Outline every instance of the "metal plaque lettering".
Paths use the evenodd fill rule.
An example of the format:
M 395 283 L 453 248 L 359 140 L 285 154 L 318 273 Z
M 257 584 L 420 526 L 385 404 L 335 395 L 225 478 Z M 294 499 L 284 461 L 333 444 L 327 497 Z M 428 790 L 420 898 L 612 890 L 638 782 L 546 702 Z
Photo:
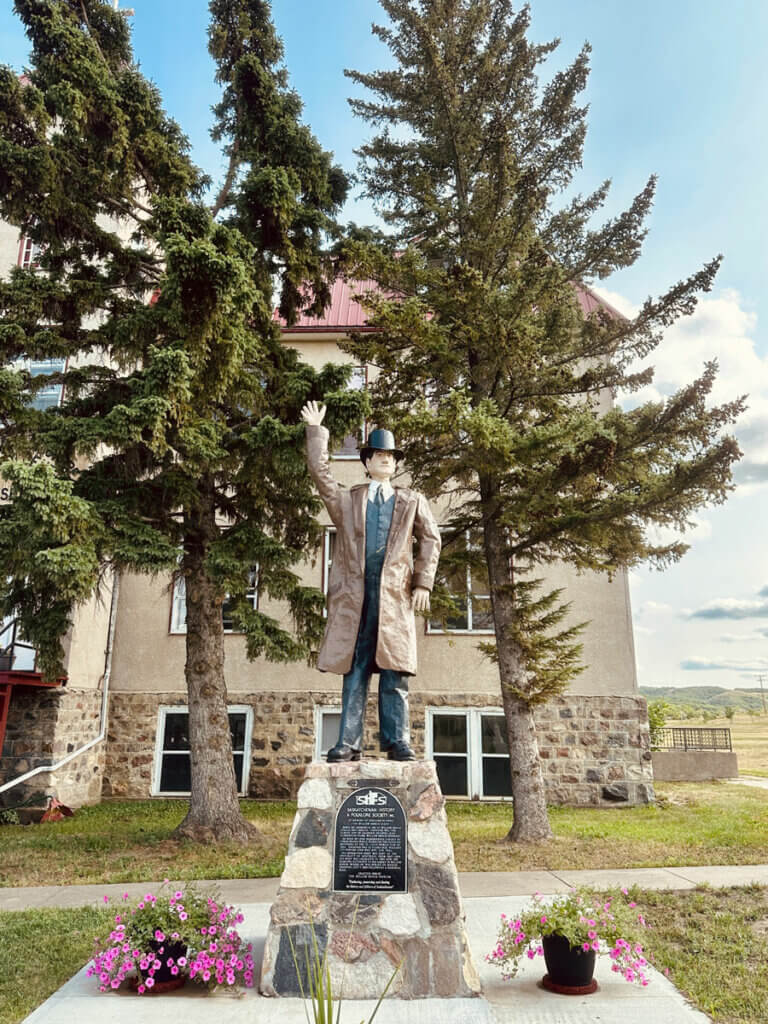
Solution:
M 334 892 L 407 892 L 406 820 L 404 811 L 398 799 L 386 790 L 364 786 L 351 794 L 344 800 L 336 816 L 334 839 Z

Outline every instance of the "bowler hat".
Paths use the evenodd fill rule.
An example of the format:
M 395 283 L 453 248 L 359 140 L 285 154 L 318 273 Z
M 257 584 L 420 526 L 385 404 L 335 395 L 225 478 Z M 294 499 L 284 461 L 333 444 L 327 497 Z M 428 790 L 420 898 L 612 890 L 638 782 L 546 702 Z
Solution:
M 374 451 L 383 451 L 392 453 L 396 461 L 403 460 L 403 452 L 395 447 L 395 441 L 393 433 L 389 430 L 377 428 L 369 434 L 367 445 L 360 449 L 360 458 L 364 465 Z

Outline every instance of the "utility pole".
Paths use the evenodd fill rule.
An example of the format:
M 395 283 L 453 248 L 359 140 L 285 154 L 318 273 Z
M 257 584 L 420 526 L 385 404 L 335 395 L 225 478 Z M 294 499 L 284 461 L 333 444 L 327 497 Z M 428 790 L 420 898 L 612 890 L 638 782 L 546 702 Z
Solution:
M 765 714 L 767 709 L 766 708 L 766 699 L 764 689 L 764 675 L 760 674 L 758 677 L 760 684 L 761 695 L 763 712 Z

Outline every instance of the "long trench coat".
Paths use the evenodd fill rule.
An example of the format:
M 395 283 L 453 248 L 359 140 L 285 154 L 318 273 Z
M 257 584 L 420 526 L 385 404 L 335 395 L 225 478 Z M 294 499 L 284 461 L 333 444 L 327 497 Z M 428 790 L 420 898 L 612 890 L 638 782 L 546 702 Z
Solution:
M 368 483 L 348 488 L 340 486 L 331 475 L 328 454 L 328 430 L 320 425 L 308 425 L 306 429 L 308 467 L 337 532 L 327 594 L 327 624 L 317 663 L 319 670 L 345 674 L 351 668 L 364 600 L 365 532 L 366 509 L 369 487 Z M 394 511 L 382 570 L 376 664 L 379 669 L 389 669 L 410 675 L 415 674 L 417 666 L 415 615 L 411 607 L 411 592 L 416 586 L 432 590 L 441 545 L 440 534 L 426 498 L 412 489 L 396 487 Z M 413 538 L 419 543 L 414 559 Z

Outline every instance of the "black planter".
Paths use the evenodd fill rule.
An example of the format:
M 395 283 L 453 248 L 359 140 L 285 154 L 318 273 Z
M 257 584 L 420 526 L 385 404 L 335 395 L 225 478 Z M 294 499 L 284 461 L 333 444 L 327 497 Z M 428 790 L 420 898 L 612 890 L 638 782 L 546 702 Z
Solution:
M 593 980 L 593 976 L 597 954 L 594 950 L 586 951 L 579 947 L 571 948 L 568 939 L 561 935 L 554 934 L 542 937 L 544 957 L 548 973 L 543 983 L 545 987 L 558 991 L 578 990 L 572 994 L 584 994 L 597 988 L 596 984 Z
M 167 962 L 171 957 L 176 965 L 179 957 L 186 956 L 187 946 L 181 942 L 176 942 L 149 940 L 149 947 L 154 952 L 156 957 L 161 963 L 161 967 L 155 971 L 153 975 L 155 986 L 168 986 L 177 987 L 184 983 L 186 973 L 186 969 L 180 969 L 177 975 L 172 974 L 171 969 Z M 146 981 L 149 972 L 143 972 Z M 159 952 L 162 947 L 163 952 Z

